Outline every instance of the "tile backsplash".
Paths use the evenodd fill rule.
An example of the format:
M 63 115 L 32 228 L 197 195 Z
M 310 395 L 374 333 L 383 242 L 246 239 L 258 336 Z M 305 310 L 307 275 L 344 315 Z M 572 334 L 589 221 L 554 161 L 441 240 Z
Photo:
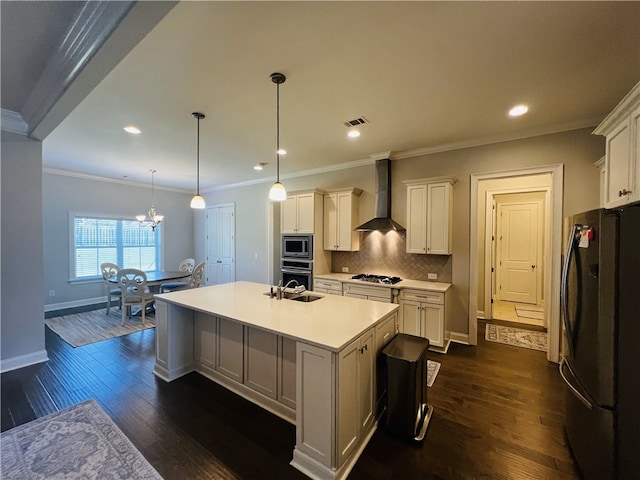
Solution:
M 375 232 L 362 232 L 360 239 L 360 251 L 354 252 L 332 252 L 332 272 L 342 273 L 342 268 L 346 266 L 351 274 L 361 273 L 394 275 L 409 279 L 452 283 L 452 260 L 450 255 L 434 255 L 412 254 L 406 253 L 406 232 Z M 428 273 L 437 273 L 437 280 L 428 280 Z

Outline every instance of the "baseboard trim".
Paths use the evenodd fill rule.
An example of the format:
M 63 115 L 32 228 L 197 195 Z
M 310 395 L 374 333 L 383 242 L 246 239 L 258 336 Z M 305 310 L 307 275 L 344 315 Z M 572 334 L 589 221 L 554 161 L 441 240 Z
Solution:
M 6 359 L 0 360 L 0 373 L 3 373 L 32 365 L 48 361 L 48 355 L 46 350 L 41 350 L 39 351 Z
M 470 345 L 469 340 L 469 335 L 466 333 L 454 332 L 450 332 L 449 337 L 449 341 L 461 344 Z
M 106 296 L 101 297 L 97 297 L 86 299 L 64 302 L 48 304 L 45 304 L 44 309 L 45 313 L 48 312 L 67 309 L 87 306 L 99 304 L 108 302 Z

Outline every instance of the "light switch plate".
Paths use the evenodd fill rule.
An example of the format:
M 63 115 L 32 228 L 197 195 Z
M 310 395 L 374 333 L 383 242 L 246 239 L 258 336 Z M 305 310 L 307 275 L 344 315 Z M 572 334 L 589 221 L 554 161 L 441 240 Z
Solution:
M 437 280 L 437 274 L 435 273 L 428 273 L 428 279 L 431 280 Z
M 347 273 L 349 272 L 349 268 L 347 267 L 342 267 L 342 271 L 343 273 Z

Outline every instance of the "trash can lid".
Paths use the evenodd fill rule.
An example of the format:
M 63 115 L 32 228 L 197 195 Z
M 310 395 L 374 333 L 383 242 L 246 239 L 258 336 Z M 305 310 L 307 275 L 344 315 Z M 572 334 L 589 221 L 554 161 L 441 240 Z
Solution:
M 425 338 L 407 334 L 401 333 L 396 335 L 392 341 L 383 349 L 382 353 L 388 357 L 400 359 L 411 362 L 416 362 L 422 357 L 429 346 L 429 340 Z

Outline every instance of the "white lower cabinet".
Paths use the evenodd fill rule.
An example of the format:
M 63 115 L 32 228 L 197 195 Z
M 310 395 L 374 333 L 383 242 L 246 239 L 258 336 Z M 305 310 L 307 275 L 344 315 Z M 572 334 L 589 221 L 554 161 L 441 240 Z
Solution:
M 220 373 L 240 383 L 243 383 L 244 363 L 244 329 L 242 324 L 222 318 L 217 318 L 216 346 L 216 355 L 215 370 Z
M 343 294 L 348 297 L 365 299 L 387 303 L 392 303 L 392 289 L 388 287 L 364 285 L 352 283 L 344 283 L 343 288 Z
M 429 339 L 430 349 L 446 349 L 448 342 L 446 331 L 446 316 L 448 312 L 447 303 L 448 297 L 446 292 L 436 292 L 408 289 L 402 289 L 399 297 L 400 311 L 400 332 L 424 337 Z
M 313 285 L 313 291 L 321 293 L 337 295 L 342 296 L 343 292 L 342 282 L 340 280 L 324 278 L 315 278 Z
M 290 421 L 295 420 L 296 394 L 296 341 L 273 333 L 212 315 L 196 312 L 194 320 L 193 359 L 197 370 L 212 379 L 223 382 L 227 387 L 254 401 L 276 414 Z M 257 398 L 254 392 L 260 394 Z
M 249 387 L 262 394 L 274 399 L 277 398 L 278 347 L 278 336 L 270 332 L 249 327 L 244 327 L 244 332 L 245 336 L 244 343 L 244 384 Z
M 396 333 L 398 314 L 394 312 L 338 352 L 331 352 L 316 346 L 299 342 L 297 346 L 298 372 L 298 401 L 296 414 L 298 423 L 296 447 L 292 464 L 303 471 L 309 471 L 311 477 L 325 478 L 330 470 L 332 478 L 345 478 L 358 457 L 356 453 L 362 449 L 375 430 L 379 394 L 384 391 L 384 385 L 380 383 L 376 361 L 380 352 Z M 332 406 L 331 398 L 336 392 L 338 397 Z
M 277 397 L 278 401 L 294 409 L 296 408 L 296 341 L 285 337 L 278 337 L 278 395 Z
M 384 360 L 378 355 L 383 349 L 394 337 L 398 331 L 398 315 L 395 314 L 377 325 L 375 331 L 376 356 L 375 360 L 376 364 L 376 404 L 375 406 L 376 416 L 380 415 L 384 408 L 386 400 L 386 373 Z

